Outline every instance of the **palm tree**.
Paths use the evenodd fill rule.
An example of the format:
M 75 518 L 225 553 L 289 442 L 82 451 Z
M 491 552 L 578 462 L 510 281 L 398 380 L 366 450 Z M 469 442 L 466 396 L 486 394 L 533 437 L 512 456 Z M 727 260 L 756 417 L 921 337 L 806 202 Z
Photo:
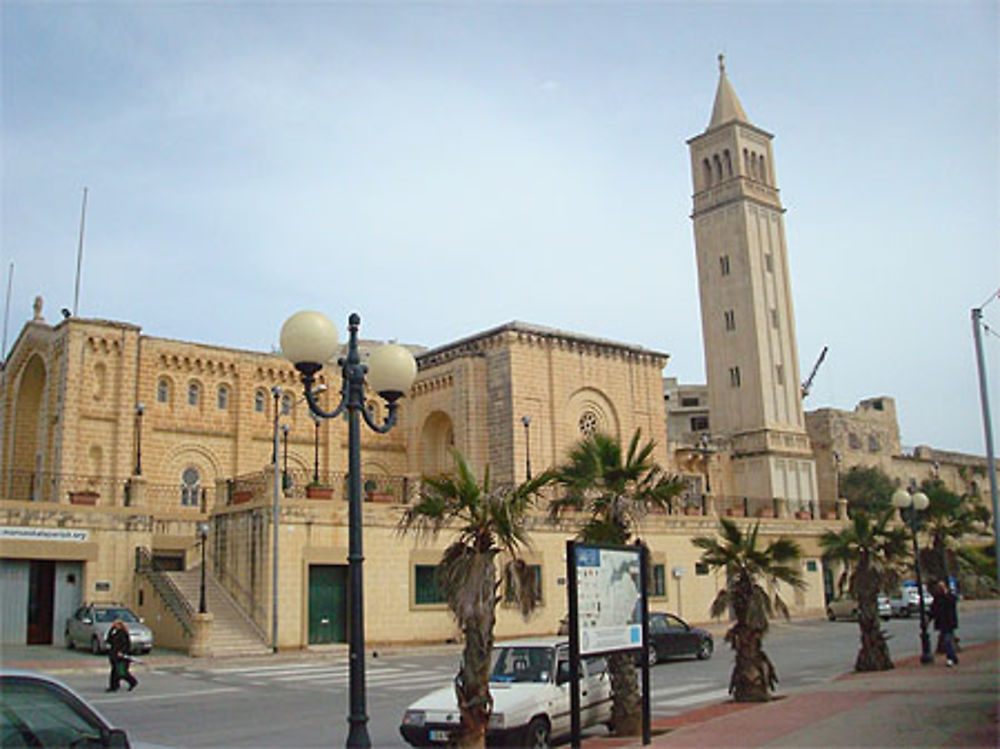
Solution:
M 636 430 L 624 455 L 621 444 L 614 438 L 601 433 L 595 433 L 581 440 L 570 451 L 567 462 L 555 470 L 555 481 L 566 490 L 563 495 L 551 501 L 549 507 L 550 519 L 555 522 L 568 512 L 583 512 L 588 517 L 576 537 L 586 543 L 626 545 L 630 542 L 643 517 L 653 509 L 668 510 L 673 499 L 687 487 L 679 478 L 666 475 L 653 458 L 655 443 L 651 440 L 640 446 L 641 430 Z M 641 729 L 641 701 L 632 656 L 618 652 L 607 659 L 613 694 L 612 723 L 617 734 L 638 735 Z
M 965 535 L 983 530 L 989 522 L 989 511 L 980 503 L 974 502 L 949 490 L 939 478 L 922 482 L 921 489 L 930 500 L 926 510 L 918 516 L 918 527 L 923 527 L 931 537 L 931 553 L 921 555 L 921 564 L 932 580 L 945 580 L 957 571 L 957 557 L 955 550 Z
M 745 535 L 736 523 L 726 518 L 720 518 L 722 540 L 712 537 L 697 537 L 691 542 L 703 550 L 701 561 L 713 569 L 726 570 L 726 585 L 718 593 L 710 608 L 712 617 L 720 617 L 731 610 L 736 622 L 724 635 L 735 653 L 735 662 L 728 690 L 736 702 L 767 702 L 778 680 L 776 669 L 762 648 L 763 638 L 776 611 L 789 618 L 788 608 L 778 593 L 778 582 L 784 582 L 796 588 L 805 588 L 798 564 L 802 551 L 795 541 L 782 537 L 770 542 L 764 549 L 758 548 L 759 521 Z
M 887 526 L 893 515 L 892 509 L 873 516 L 859 510 L 852 515 L 851 523 L 839 531 L 826 531 L 820 540 L 824 560 L 840 562 L 843 566 L 843 572 L 838 582 L 838 592 L 842 592 L 846 580 L 849 592 L 857 602 L 861 645 L 855 664 L 855 670 L 861 672 L 893 669 L 886 638 L 880 624 L 878 613 L 878 594 L 897 586 L 900 568 L 908 554 L 907 534 L 904 528 Z
M 462 455 L 454 452 L 456 475 L 424 478 L 419 499 L 405 510 L 399 522 L 400 533 L 413 530 L 420 536 L 437 537 L 443 529 L 454 527 L 457 537 L 445 550 L 438 568 L 438 582 L 446 597 L 447 603 L 462 633 L 464 644 L 462 661 L 455 680 L 456 696 L 461 714 L 462 730 L 459 745 L 463 747 L 484 747 L 486 730 L 492 708 L 492 698 L 489 691 L 489 671 L 499 587 L 504 578 L 511 586 L 510 594 L 525 617 L 535 608 L 538 598 L 534 572 L 524 561 L 521 551 L 529 545 L 526 520 L 536 494 L 552 478 L 548 472 L 517 486 L 492 487 L 487 467 L 481 484 Z M 503 555 L 503 576 L 498 578 L 497 557 Z

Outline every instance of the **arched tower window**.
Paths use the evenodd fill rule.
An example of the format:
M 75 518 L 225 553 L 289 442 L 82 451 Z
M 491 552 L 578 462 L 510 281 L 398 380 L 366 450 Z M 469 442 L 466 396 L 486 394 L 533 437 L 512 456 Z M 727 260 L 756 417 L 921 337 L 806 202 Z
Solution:
M 751 175 L 754 179 L 758 179 L 758 169 L 757 154 L 751 151 L 750 164 L 750 169 Z
M 158 403 L 162 403 L 166 404 L 170 402 L 170 384 L 169 380 L 165 378 L 162 378 L 158 381 L 157 386 L 156 399 Z
M 199 383 L 192 381 L 188 387 L 187 401 L 189 406 L 198 407 L 200 403 L 200 391 L 201 389 Z
M 765 162 L 765 158 L 762 154 L 759 158 L 759 163 L 758 167 L 759 173 L 759 179 L 765 183 L 769 183 L 768 174 Z
M 712 183 L 712 170 L 710 162 L 708 158 L 704 158 L 703 161 L 703 172 L 705 184 L 705 187 L 710 187 Z
M 200 493 L 200 474 L 196 467 L 188 467 L 182 473 L 181 502 L 182 506 L 197 506 Z
M 724 158 L 727 176 L 732 178 L 733 174 L 732 158 L 729 150 L 725 148 L 724 153 Z
M 229 388 L 225 385 L 220 385 L 217 392 L 217 408 L 220 410 L 228 410 L 229 392 Z
M 266 399 L 267 397 L 265 391 L 258 389 L 254 395 L 254 413 L 264 413 L 266 408 Z
M 716 180 L 720 182 L 723 178 L 723 172 L 722 163 L 720 158 L 718 154 L 713 155 L 713 161 L 715 168 Z

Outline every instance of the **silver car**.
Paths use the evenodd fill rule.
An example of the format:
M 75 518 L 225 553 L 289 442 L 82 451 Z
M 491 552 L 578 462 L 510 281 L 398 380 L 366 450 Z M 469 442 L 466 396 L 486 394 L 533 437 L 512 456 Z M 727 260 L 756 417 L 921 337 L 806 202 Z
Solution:
M 832 600 L 828 603 L 826 611 L 828 620 L 833 621 L 840 619 L 857 619 L 859 604 L 853 597 L 845 594 L 839 598 Z M 879 594 L 877 600 L 878 615 L 884 620 L 888 620 L 892 614 L 892 609 L 888 595 Z
M 81 607 L 67 620 L 64 633 L 66 646 L 71 649 L 75 647 L 89 648 L 94 655 L 107 651 L 107 634 L 113 622 L 119 619 L 124 622 L 129 632 L 132 653 L 147 653 L 153 648 L 153 632 L 131 610 L 124 606 L 115 604 L 89 604 Z

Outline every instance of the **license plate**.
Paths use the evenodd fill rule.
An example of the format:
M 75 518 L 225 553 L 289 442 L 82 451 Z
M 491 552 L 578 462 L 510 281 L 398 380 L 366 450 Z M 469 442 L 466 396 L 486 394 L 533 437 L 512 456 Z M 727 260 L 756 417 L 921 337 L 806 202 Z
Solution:
M 429 730 L 429 740 L 433 742 L 447 743 L 450 738 L 449 732 L 445 730 Z

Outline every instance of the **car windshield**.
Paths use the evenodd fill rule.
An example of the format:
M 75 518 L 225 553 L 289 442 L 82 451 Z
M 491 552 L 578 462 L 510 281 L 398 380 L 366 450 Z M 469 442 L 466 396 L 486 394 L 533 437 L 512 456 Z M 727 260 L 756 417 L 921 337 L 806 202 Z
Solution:
M 95 621 L 99 623 L 110 623 L 119 619 L 126 623 L 135 623 L 139 621 L 132 612 L 126 608 L 103 608 L 101 609 L 95 609 Z
M 0 680 L 3 709 L 0 713 L 0 728 L 3 738 L 2 746 L 71 746 L 75 747 L 100 746 L 102 741 L 102 726 L 79 710 L 68 698 L 53 687 L 46 684 L 16 677 Z
M 501 683 L 520 682 L 528 682 L 543 683 L 551 681 L 553 669 L 553 649 L 549 647 L 537 646 L 513 646 L 509 647 L 501 647 L 497 652 L 490 678 L 491 682 Z

